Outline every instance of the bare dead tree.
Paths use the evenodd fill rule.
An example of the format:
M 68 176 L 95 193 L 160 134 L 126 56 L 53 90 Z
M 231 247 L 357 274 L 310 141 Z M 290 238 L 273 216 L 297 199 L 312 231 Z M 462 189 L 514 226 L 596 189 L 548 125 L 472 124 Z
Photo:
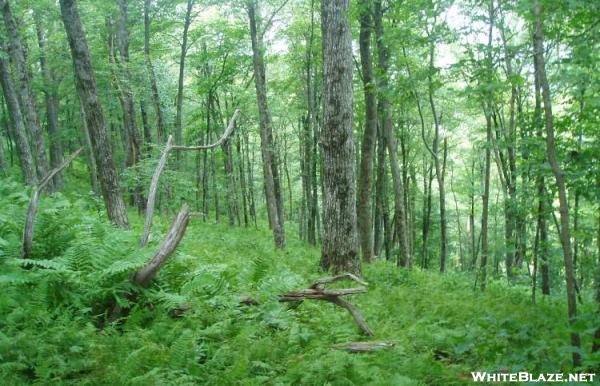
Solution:
M 84 148 L 80 148 L 72 154 L 57 167 L 51 171 L 42 179 L 40 183 L 33 187 L 32 195 L 30 201 L 27 212 L 23 234 L 22 250 L 21 257 L 23 258 L 27 258 L 31 256 L 34 232 L 35 228 L 35 219 L 39 203 L 40 195 L 43 190 L 57 173 L 59 173 L 75 159 Z
M 240 112 L 237 108 L 230 121 L 221 138 L 213 144 L 196 146 L 192 146 L 172 145 L 172 137 L 169 135 L 166 146 L 163 152 L 153 175 L 150 186 L 148 195 L 143 233 L 140 242 L 140 246 L 143 247 L 147 245 L 152 224 L 157 190 L 160 176 L 166 164 L 169 153 L 173 150 L 186 151 L 193 151 L 208 150 L 222 145 L 231 135 L 234 129 L 236 120 Z

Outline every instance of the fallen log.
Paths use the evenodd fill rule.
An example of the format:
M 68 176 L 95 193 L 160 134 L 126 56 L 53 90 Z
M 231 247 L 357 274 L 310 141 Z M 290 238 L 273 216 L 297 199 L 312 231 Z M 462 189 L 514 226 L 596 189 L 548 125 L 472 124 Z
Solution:
M 336 276 L 317 279 L 309 288 L 290 292 L 284 294 L 279 296 L 279 302 L 301 302 L 307 299 L 320 300 L 327 301 L 346 309 L 352 316 L 364 335 L 373 336 L 374 334 L 368 326 L 366 322 L 356 307 L 351 303 L 340 297 L 365 292 L 368 284 L 353 274 L 345 273 Z M 324 285 L 346 279 L 352 280 L 362 285 L 361 287 L 336 289 L 325 289 Z
M 35 219 L 39 203 L 40 195 L 45 187 L 54 176 L 72 162 L 84 148 L 80 148 L 72 154 L 60 165 L 48 173 L 41 181 L 38 185 L 33 187 L 32 195 L 29 204 L 24 227 L 23 236 L 21 256 L 23 258 L 28 258 L 31 256 L 34 232 L 35 228 Z
M 362 353 L 378 351 L 391 348 L 395 346 L 395 343 L 390 342 L 378 341 L 371 342 L 351 342 L 332 346 L 336 349 L 346 351 L 352 353 Z

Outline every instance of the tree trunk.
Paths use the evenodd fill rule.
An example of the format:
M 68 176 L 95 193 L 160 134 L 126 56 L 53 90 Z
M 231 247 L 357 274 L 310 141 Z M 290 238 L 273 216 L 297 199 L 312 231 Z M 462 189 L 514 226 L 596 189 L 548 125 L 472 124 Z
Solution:
M 534 41 L 535 71 L 541 86 L 544 111 L 546 135 L 547 155 L 556 183 L 559 195 L 560 227 L 560 236 L 563 252 L 567 290 L 568 310 L 569 321 L 573 329 L 577 316 L 577 305 L 574 270 L 572 258 L 571 240 L 569 228 L 569 210 L 566 192 L 565 176 L 557 158 L 554 131 L 554 127 L 550 89 L 545 70 L 543 24 L 539 0 L 534 0 L 533 11 L 535 27 L 534 34 Z M 580 348 L 581 344 L 579 333 L 571 331 L 571 345 L 576 348 Z M 573 352 L 572 357 L 574 367 L 581 366 L 581 358 L 579 352 Z
M 353 66 L 351 40 L 351 31 L 348 19 L 349 0 L 332 0 L 322 3 L 323 68 L 324 90 L 324 124 L 320 139 L 323 155 L 324 223 L 321 265 L 324 269 L 330 269 L 335 273 L 347 272 L 360 274 L 361 269 L 358 248 L 356 215 L 355 166 L 355 151 L 353 137 L 353 101 L 352 76 Z
M 439 196 L 440 226 L 440 272 L 445 272 L 447 256 L 447 224 L 445 204 L 445 188 L 444 184 L 445 162 L 440 160 L 439 152 L 440 134 L 440 118 L 438 115 L 434 101 L 434 88 L 432 76 L 434 69 L 434 63 L 435 47 L 433 39 L 430 49 L 430 56 L 428 82 L 428 91 L 429 101 L 434 122 L 435 131 L 431 150 L 428 148 L 432 156 L 436 174 L 436 179 L 438 184 Z
M 182 145 L 182 118 L 183 96 L 185 61 L 188 48 L 188 33 L 191 22 L 191 13 L 195 0 L 187 0 L 187 5 L 185 17 L 181 48 L 179 66 L 178 89 L 176 103 L 175 135 L 174 137 L 176 145 Z M 180 156 L 178 151 L 177 156 L 177 160 L 180 161 Z
M 2 86 L 4 96 L 8 110 L 17 152 L 21 168 L 25 182 L 29 185 L 36 185 L 38 180 L 32 155 L 17 95 L 9 71 L 9 65 L 8 61 L 4 56 L 0 56 L 0 79 Z
M 60 0 L 61 13 L 68 39 L 72 57 L 77 91 L 81 100 L 97 164 L 100 183 L 109 219 L 117 225 L 125 228 L 129 226 L 126 208 L 121 195 L 120 188 L 103 114 L 102 107 L 98 97 L 95 77 L 92 67 L 87 43 L 76 5 L 74 0 Z
M 36 31 L 40 53 L 39 60 L 44 83 L 44 91 L 46 110 L 47 128 L 50 146 L 50 165 L 53 170 L 61 165 L 63 160 L 62 147 L 59 129 L 58 114 L 59 97 L 57 92 L 54 75 L 48 65 L 46 59 L 47 54 L 46 41 L 46 37 L 42 27 L 42 22 L 38 13 L 34 13 Z M 60 190 L 63 185 L 63 173 L 61 169 L 54 175 L 51 186 L 55 190 Z
M 253 0 L 248 2 L 248 12 L 253 55 L 254 76 L 256 92 L 259 110 L 261 143 L 261 148 L 268 216 L 272 227 L 276 249 L 285 247 L 285 234 L 281 192 L 279 179 L 279 175 L 273 145 L 272 123 L 267 101 L 264 56 L 264 49 L 262 39 L 262 35 L 257 29 L 257 15 L 258 11 L 256 2 Z
M 376 86 L 373 75 L 371 48 L 371 35 L 372 25 L 370 0 L 362 0 L 360 6 L 361 11 L 360 20 L 360 34 L 359 38 L 363 87 L 365 102 L 365 127 L 361 149 L 358 193 L 359 197 L 357 211 L 362 260 L 369 263 L 373 258 L 372 210 L 372 196 L 373 162 L 377 130 Z
M 377 46 L 378 56 L 378 65 L 381 76 L 378 82 L 379 88 L 378 114 L 385 138 L 389 156 L 394 189 L 396 227 L 396 231 L 400 244 L 400 252 L 398 260 L 398 265 L 407 266 L 411 264 L 409 251 L 408 238 L 405 219 L 404 196 L 404 191 L 400 169 L 397 154 L 397 146 L 395 138 L 393 134 L 393 128 L 390 103 L 387 97 L 388 87 L 387 71 L 389 66 L 388 61 L 388 50 L 384 43 L 383 11 L 381 1 L 377 0 L 374 6 L 374 20 Z
M 19 99 L 21 110 L 26 121 L 32 140 L 32 149 L 35 154 L 36 169 L 38 178 L 41 179 L 48 173 L 49 167 L 43 133 L 41 129 L 37 112 L 37 105 L 35 96 L 32 86 L 32 77 L 29 69 L 27 65 L 25 49 L 22 44 L 18 32 L 17 26 L 9 6 L 8 0 L 0 0 L 0 7 L 3 17 L 10 44 L 8 51 L 14 63 L 19 82 L 19 86 L 16 90 L 20 97 Z M 53 191 L 52 183 L 48 183 L 48 190 Z
M 150 54 L 150 25 L 151 21 L 149 16 L 152 0 L 144 0 L 144 56 L 149 78 L 153 103 L 156 115 L 157 125 L 157 143 L 163 143 L 165 136 L 165 127 L 163 113 L 155 74 Z

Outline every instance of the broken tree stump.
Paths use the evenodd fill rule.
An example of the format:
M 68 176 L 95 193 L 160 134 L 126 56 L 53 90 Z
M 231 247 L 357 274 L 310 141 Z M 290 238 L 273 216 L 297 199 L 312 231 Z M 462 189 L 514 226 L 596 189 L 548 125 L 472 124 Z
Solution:
M 352 316 L 364 335 L 370 336 L 374 335 L 364 319 L 356 307 L 352 303 L 340 297 L 344 296 L 366 292 L 367 283 L 351 273 L 346 273 L 335 276 L 317 279 L 309 288 L 290 292 L 279 296 L 279 302 L 301 302 L 307 299 L 321 300 L 330 302 L 344 308 L 349 311 Z M 353 280 L 362 286 L 358 287 L 337 289 L 325 289 L 324 285 L 345 279 Z

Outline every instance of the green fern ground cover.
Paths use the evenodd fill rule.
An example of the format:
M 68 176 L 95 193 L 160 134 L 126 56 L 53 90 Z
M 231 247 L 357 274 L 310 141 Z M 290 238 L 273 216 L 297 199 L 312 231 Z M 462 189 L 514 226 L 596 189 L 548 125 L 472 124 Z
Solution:
M 370 354 L 350 354 L 332 348 L 338 343 L 363 340 L 352 318 L 343 310 L 328 303 L 306 301 L 296 309 L 277 301 L 277 294 L 305 287 L 324 273 L 318 271 L 319 249 L 309 247 L 291 236 L 285 251 L 275 251 L 267 229 L 238 228 L 194 218 L 176 255 L 168 262 L 151 288 L 141 293 L 136 304 L 128 304 L 127 292 L 140 291 L 129 284 L 127 277 L 152 255 L 173 214 L 158 216 L 151 244 L 141 251 L 137 246 L 142 220 L 132 211 L 132 231 L 117 230 L 105 221 L 100 203 L 85 192 L 74 190 L 42 199 L 37 225 L 33 259 L 19 260 L 20 239 L 29 195 L 23 186 L 9 179 L 0 179 L 0 383 L 4 385 L 335 385 L 447 385 L 471 383 L 470 371 L 483 370 L 498 371 L 569 372 L 571 347 L 567 346 L 566 309 L 561 293 L 532 305 L 528 287 L 508 287 L 501 281 L 492 282 L 484 294 L 473 291 L 473 276 L 454 272 L 444 275 L 416 270 L 400 270 L 384 260 L 364 267 L 364 278 L 370 283 L 368 292 L 352 299 L 376 334 L 373 339 L 395 342 L 394 348 Z M 133 307 L 130 315 L 119 324 L 105 323 L 107 305 L 114 301 Z M 593 301 L 583 304 L 579 328 L 583 331 L 593 328 Z M 240 305 L 240 298 L 250 295 L 260 303 L 253 306 Z M 179 305 L 188 304 L 191 308 L 181 316 L 176 316 Z M 599 362 L 600 358 L 585 357 L 587 365 Z

